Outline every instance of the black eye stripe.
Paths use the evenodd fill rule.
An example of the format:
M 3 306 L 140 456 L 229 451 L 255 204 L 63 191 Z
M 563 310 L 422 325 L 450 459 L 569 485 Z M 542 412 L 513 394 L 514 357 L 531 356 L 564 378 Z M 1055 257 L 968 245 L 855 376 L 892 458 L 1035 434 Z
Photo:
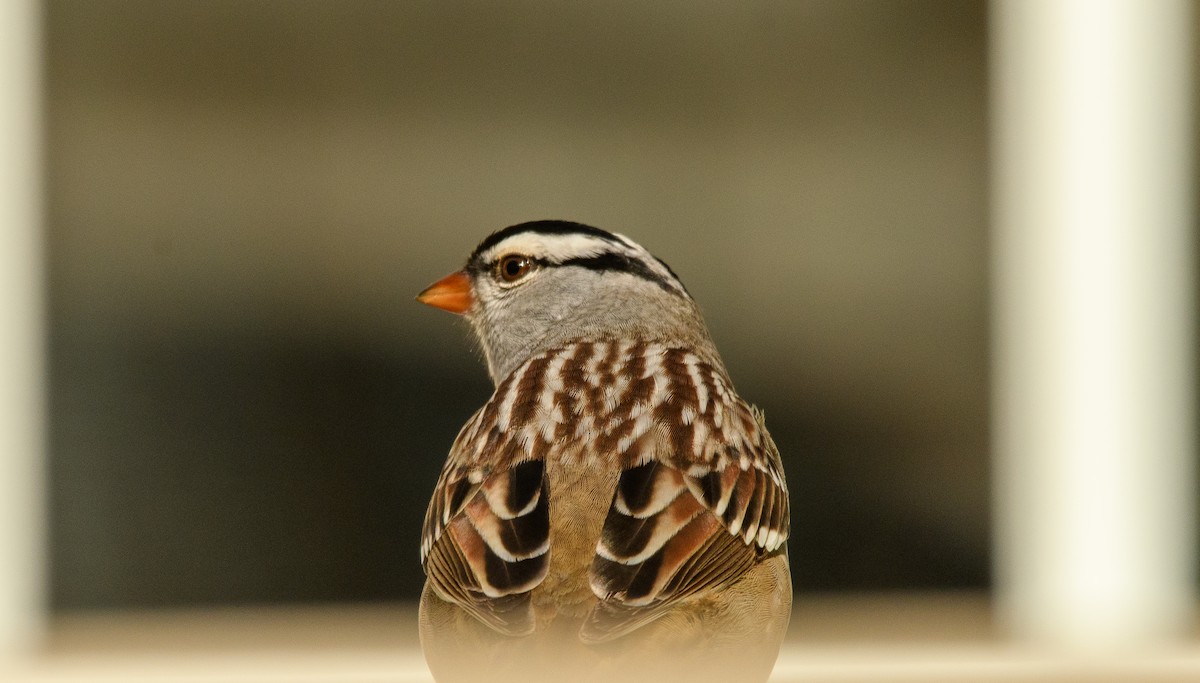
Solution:
M 687 290 L 672 270 L 663 260 L 646 253 L 637 245 L 612 233 L 586 225 L 567 221 L 535 221 L 505 228 L 490 235 L 478 245 L 469 258 L 465 270 L 474 276 L 485 273 L 505 279 L 500 270 L 502 262 L 513 254 L 502 254 L 486 262 L 481 261 L 483 254 L 513 236 L 526 233 L 546 235 L 577 235 L 593 238 L 600 243 L 596 246 L 607 249 L 597 255 L 568 258 L 561 261 L 552 261 L 542 257 L 526 256 L 531 268 L 577 266 L 597 272 L 623 272 L 654 283 L 666 291 L 687 297 Z
M 556 265 L 560 267 L 573 266 L 581 267 L 598 272 L 624 272 L 652 282 L 669 292 L 681 294 L 679 290 L 672 286 L 669 280 L 653 270 L 643 261 L 616 252 L 606 252 L 595 256 L 568 259 Z
M 668 292 L 683 295 L 687 291 L 677 279 L 664 277 L 642 261 L 624 254 L 613 252 L 605 252 L 596 256 L 570 258 L 560 262 L 552 262 L 545 259 L 533 257 L 525 257 L 532 268 L 580 267 L 597 272 L 620 272 L 627 273 L 654 283 Z M 504 255 L 487 264 L 469 265 L 468 270 L 475 272 L 487 272 L 498 273 L 501 263 L 512 255 Z M 670 272 L 669 268 L 661 260 L 656 259 Z

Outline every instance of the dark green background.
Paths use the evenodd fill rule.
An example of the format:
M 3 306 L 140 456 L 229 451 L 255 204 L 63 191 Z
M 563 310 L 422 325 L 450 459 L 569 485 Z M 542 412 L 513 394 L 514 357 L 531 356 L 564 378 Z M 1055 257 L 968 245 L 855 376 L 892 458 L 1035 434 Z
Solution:
M 412 599 L 419 591 L 418 533 L 429 491 L 457 429 L 490 392 L 481 360 L 461 323 L 412 301 L 419 288 L 459 266 L 476 241 L 493 229 L 532 218 L 569 218 L 627 233 L 670 263 L 704 308 L 740 393 L 763 407 L 784 457 L 793 499 L 792 566 L 799 591 L 986 586 L 988 582 L 986 12 L 981 2 L 933 1 L 498 3 L 235 0 L 188 2 L 50 0 L 46 5 L 46 110 L 50 285 L 52 595 L 57 609 L 202 603 Z

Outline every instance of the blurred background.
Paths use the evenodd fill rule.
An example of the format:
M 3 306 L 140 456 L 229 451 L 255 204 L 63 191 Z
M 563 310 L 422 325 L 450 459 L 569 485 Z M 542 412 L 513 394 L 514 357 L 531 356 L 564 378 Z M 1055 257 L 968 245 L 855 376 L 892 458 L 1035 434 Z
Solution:
M 552 3 L 216 0 L 208 2 L 46 0 L 44 10 L 45 197 L 49 356 L 49 593 L 53 610 L 413 600 L 420 590 L 419 528 L 438 470 L 459 427 L 491 392 L 480 355 L 460 321 L 412 301 L 419 289 L 457 267 L 487 232 L 528 219 L 567 218 L 626 233 L 671 264 L 702 306 L 741 394 L 764 408 L 783 456 L 793 499 L 792 568 L 799 593 L 989 587 L 987 7 L 960 0 Z

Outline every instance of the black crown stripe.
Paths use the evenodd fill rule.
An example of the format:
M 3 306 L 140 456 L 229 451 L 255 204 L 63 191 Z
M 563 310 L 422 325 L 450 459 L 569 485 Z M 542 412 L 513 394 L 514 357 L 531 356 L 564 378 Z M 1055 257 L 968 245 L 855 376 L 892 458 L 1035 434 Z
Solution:
M 481 254 L 502 241 L 518 234 L 531 233 L 550 235 L 586 235 L 624 248 L 633 249 L 637 247 L 610 232 L 580 223 L 558 220 L 545 220 L 523 223 L 502 229 L 485 238 L 475 249 L 468 260 L 466 270 L 473 274 L 486 272 L 495 267 L 495 263 L 483 263 L 480 259 Z M 576 266 L 599 272 L 624 272 L 654 283 L 665 290 L 675 294 L 687 293 L 686 289 L 670 267 L 661 259 L 651 256 L 669 273 L 670 277 L 664 276 L 642 260 L 616 251 L 608 251 L 589 257 L 577 257 L 558 262 L 535 259 L 536 264 L 545 267 Z

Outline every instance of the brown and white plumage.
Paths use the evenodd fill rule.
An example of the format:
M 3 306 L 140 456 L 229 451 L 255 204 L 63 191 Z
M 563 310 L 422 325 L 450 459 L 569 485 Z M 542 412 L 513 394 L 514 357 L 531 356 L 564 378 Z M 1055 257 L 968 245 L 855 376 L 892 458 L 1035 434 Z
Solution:
M 650 679 L 694 668 L 693 678 L 725 671 L 743 680 L 763 679 L 773 663 L 791 606 L 786 557 L 789 517 L 787 491 L 779 456 L 759 414 L 736 395 L 690 296 L 667 266 L 624 237 L 571 223 L 541 222 L 511 227 L 483 241 L 464 270 L 423 293 L 423 300 L 468 316 L 482 340 L 497 387 L 489 401 L 463 427 L 451 449 L 426 516 L 420 552 L 428 580 L 422 603 L 422 641 L 438 680 L 485 675 L 547 681 L 580 669 L 619 672 L 625 680 Z M 510 282 L 514 254 L 528 267 Z

